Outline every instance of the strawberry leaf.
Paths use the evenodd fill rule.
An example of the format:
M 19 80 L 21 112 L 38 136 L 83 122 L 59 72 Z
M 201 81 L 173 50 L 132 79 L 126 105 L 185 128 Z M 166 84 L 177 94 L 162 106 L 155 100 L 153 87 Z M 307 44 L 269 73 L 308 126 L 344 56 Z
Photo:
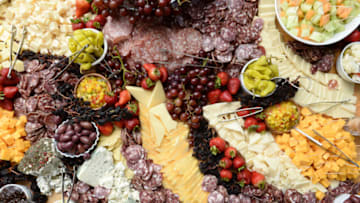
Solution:
M 250 125 L 252 126 L 248 127 L 248 129 L 250 132 L 255 131 L 260 127 L 257 125 Z
M 245 169 L 245 166 L 242 166 L 237 169 L 239 172 L 244 169 Z
M 221 80 L 218 76 L 215 81 L 215 88 L 217 89 L 221 87 Z

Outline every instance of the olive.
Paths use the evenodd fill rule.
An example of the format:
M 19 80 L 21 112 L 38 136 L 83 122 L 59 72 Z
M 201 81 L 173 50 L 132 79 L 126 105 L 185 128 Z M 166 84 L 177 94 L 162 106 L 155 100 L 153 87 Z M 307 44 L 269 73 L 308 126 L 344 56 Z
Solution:
M 66 135 L 61 135 L 59 139 L 60 142 L 66 142 L 71 140 L 72 139 L 71 136 L 64 134 Z
M 87 136 L 81 136 L 80 139 L 81 142 L 85 144 L 90 144 L 91 141 L 90 140 Z
M 88 136 L 91 132 L 89 130 L 83 129 L 85 130 L 82 130 L 80 134 L 83 136 Z
M 62 146 L 64 150 L 69 151 L 73 148 L 74 145 L 73 142 L 69 141 L 70 142 L 66 142 L 62 144 L 64 146 Z
M 62 143 L 60 142 L 58 142 L 57 145 L 58 150 L 63 151 L 65 150 L 62 148 Z
M 77 122 L 75 125 L 74 123 L 74 129 L 76 133 L 77 131 L 77 133 L 81 131 L 82 129 L 82 128 Z
M 81 144 L 77 144 L 77 151 L 78 153 L 82 153 L 85 152 L 85 149 L 83 145 Z
M 67 128 L 67 124 L 65 124 L 61 125 L 57 130 L 57 133 L 60 134 L 66 133 L 65 132 Z
M 76 143 L 79 142 L 80 136 L 76 135 L 75 135 L 73 136 L 72 137 L 72 142 Z
M 64 134 L 69 136 L 70 136 L 70 137 L 74 135 L 75 133 L 75 131 L 73 130 L 69 131 L 68 131 Z
M 92 132 L 89 136 L 89 139 L 92 141 L 96 140 L 97 136 L 97 133 L 96 132 Z
M 70 131 L 74 129 L 73 128 L 72 125 L 67 125 L 66 131 Z
M 80 123 L 81 127 L 86 128 L 84 129 L 92 130 L 93 128 L 93 126 L 91 122 L 85 121 L 81 121 Z
M 54 135 L 54 139 L 57 141 L 59 141 L 60 135 L 61 134 L 57 133 Z
M 91 145 L 87 144 L 84 144 L 83 146 L 86 150 L 90 148 Z

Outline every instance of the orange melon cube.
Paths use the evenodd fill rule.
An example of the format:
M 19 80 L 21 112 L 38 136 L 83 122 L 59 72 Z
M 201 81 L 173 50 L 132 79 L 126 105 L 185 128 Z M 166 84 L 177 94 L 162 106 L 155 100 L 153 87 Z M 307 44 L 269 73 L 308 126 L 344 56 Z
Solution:
M 314 10 L 310 9 L 312 10 L 310 10 L 306 13 L 305 17 L 307 20 L 311 20 L 311 19 L 315 14 Z

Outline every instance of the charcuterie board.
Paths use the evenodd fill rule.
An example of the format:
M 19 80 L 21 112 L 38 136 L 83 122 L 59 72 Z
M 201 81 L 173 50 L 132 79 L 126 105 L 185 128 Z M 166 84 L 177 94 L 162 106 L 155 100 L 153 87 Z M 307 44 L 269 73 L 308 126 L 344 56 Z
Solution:
M 54 203 L 67 202 L 126 203 L 147 202 L 226 203 L 249 202 L 334 202 L 339 195 L 349 194 L 346 202 L 359 202 L 360 186 L 360 137 L 360 33 L 358 20 L 360 16 L 360 2 L 356 0 L 103 0 L 0 0 L 0 202 L 21 202 Z

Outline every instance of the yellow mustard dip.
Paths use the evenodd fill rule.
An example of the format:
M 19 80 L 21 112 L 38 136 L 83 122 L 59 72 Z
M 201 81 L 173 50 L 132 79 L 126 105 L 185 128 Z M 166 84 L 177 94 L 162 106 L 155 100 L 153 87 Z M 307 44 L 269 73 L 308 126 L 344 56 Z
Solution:
M 86 77 L 79 83 L 76 94 L 78 98 L 81 98 L 85 101 L 91 102 L 90 103 L 91 108 L 99 108 L 105 105 L 105 96 L 110 90 L 110 89 L 107 84 L 106 80 L 100 77 L 94 76 L 90 76 Z

